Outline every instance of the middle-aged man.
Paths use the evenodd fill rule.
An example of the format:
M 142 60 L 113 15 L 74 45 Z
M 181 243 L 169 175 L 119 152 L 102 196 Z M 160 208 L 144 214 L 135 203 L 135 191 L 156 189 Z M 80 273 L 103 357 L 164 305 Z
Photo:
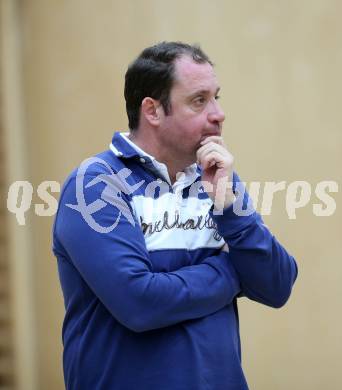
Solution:
M 66 313 L 63 329 L 65 383 L 67 389 L 90 390 L 244 390 L 248 388 L 241 366 L 237 297 L 242 296 L 273 307 L 285 305 L 297 275 L 297 264 L 271 233 L 253 209 L 237 175 L 233 171 L 233 158 L 225 146 L 222 137 L 222 126 L 225 116 L 218 103 L 219 86 L 211 61 L 199 47 L 176 42 L 164 42 L 145 49 L 126 71 L 125 96 L 130 132 L 115 133 L 109 150 L 83 162 L 68 178 L 63 188 L 54 228 L 53 244 L 65 301 Z

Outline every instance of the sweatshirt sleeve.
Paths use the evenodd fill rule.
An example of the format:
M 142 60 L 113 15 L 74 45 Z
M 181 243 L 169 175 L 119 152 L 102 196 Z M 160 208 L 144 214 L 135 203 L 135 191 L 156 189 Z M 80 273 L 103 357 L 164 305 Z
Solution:
M 218 230 L 228 245 L 230 258 L 237 272 L 241 285 L 242 290 L 240 295 L 244 295 L 251 299 L 272 307 L 278 308 L 284 305 L 290 296 L 292 287 L 297 277 L 297 266 L 295 260 L 277 240 L 263 222 L 261 217 L 253 208 L 251 201 L 238 176 L 234 172 L 234 179 L 233 190 L 236 191 L 237 199 L 234 204 L 227 208 L 219 215 L 211 211 L 212 217 L 217 224 Z
M 221 252 L 218 256 L 208 257 L 201 264 L 184 267 L 174 272 L 153 272 L 153 268 L 141 229 L 135 218 L 131 220 L 133 215 L 128 198 L 121 193 L 119 201 L 127 207 L 126 212 L 122 213 L 123 207 L 118 207 L 108 202 L 101 210 L 95 202 L 101 198 L 103 183 L 84 189 L 85 204 L 92 207 L 92 221 L 86 221 L 79 209 L 75 209 L 76 197 L 75 178 L 71 178 L 63 189 L 54 227 L 54 250 L 57 258 L 62 251 L 67 253 L 68 258 L 97 297 L 118 321 L 133 331 L 140 332 L 168 326 L 186 320 L 198 318 L 211 314 L 232 302 L 240 291 L 240 285 L 235 271 L 226 252 Z M 97 231 L 91 225 L 95 223 L 99 226 L 108 228 L 106 232 Z M 88 181 L 94 178 L 90 173 L 86 179 Z M 114 221 L 118 222 L 114 228 L 110 228 Z M 126 213 L 128 208 L 131 211 L 130 216 Z

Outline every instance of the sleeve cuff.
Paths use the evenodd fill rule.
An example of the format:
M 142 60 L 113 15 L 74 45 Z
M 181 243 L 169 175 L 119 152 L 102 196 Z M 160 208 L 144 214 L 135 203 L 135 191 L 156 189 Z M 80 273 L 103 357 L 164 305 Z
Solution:
M 210 212 L 211 217 L 217 225 L 217 229 L 219 233 L 222 237 L 226 237 L 233 236 L 243 230 L 248 226 L 257 222 L 257 212 L 253 209 L 249 209 L 245 211 L 241 210 L 237 206 L 237 200 L 234 203 L 219 213 L 215 212 L 213 208 Z

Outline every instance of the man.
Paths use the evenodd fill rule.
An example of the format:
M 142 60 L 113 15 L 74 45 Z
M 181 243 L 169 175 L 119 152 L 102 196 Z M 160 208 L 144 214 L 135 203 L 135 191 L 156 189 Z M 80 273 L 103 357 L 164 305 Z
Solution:
M 297 274 L 296 263 L 264 225 L 259 215 L 249 205 L 248 198 L 233 170 L 233 158 L 225 146 L 222 137 L 223 112 L 218 103 L 219 86 L 211 62 L 199 47 L 176 42 L 164 42 L 144 50 L 128 69 L 125 82 L 125 95 L 130 133 L 115 133 L 109 150 L 83 163 L 67 180 L 62 191 L 54 228 L 54 245 L 65 302 L 66 314 L 63 329 L 64 357 L 64 375 L 67 389 L 170 390 L 244 390 L 248 388 L 241 366 L 237 297 L 243 296 L 273 307 L 280 307 L 287 301 Z

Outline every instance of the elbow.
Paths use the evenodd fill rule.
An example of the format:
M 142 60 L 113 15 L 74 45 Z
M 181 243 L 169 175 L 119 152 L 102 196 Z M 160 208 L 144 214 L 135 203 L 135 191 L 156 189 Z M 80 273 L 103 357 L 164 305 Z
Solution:
M 291 296 L 292 288 L 296 280 L 298 273 L 298 268 L 295 260 L 291 257 L 291 267 L 287 273 L 287 277 L 283 278 L 282 282 L 279 282 L 278 286 L 275 289 L 269 306 L 276 308 L 280 308 L 284 306 L 287 302 Z
M 282 308 L 288 301 L 291 295 L 293 283 L 293 280 L 289 280 L 285 281 L 283 279 L 282 283 L 277 284 L 272 286 L 272 288 L 263 289 L 263 291 L 258 290 L 258 293 L 249 291 L 247 295 L 252 299 L 265 305 L 277 309 Z
M 282 308 L 287 302 L 290 296 L 291 291 L 288 293 L 284 294 L 279 294 L 268 302 L 268 306 L 269 306 L 276 309 Z
M 131 315 L 125 315 L 125 318 L 120 318 L 120 323 L 130 330 L 131 331 L 135 333 L 140 333 L 144 332 L 158 328 L 158 326 L 153 319 L 146 315 L 146 313 L 133 312 L 129 314 Z
M 270 300 L 269 306 L 270 306 L 274 308 L 280 308 L 284 306 L 290 298 L 292 290 L 292 287 L 296 277 L 295 277 L 281 285 L 276 289 L 274 291 Z
M 252 300 L 272 308 L 276 308 L 277 309 L 283 307 L 289 299 L 291 293 L 291 289 L 286 291 L 277 289 L 269 289 L 261 291 L 257 291 L 245 288 L 242 296 L 245 296 Z
M 148 325 L 146 322 L 142 321 L 133 320 L 133 321 L 126 322 L 125 325 L 129 330 L 135 333 L 140 333 L 148 331 L 154 329 Z
M 133 314 L 129 315 L 121 316 L 121 318 L 116 317 L 117 321 L 126 328 L 135 333 L 140 333 L 145 331 L 148 330 L 147 324 L 145 322 L 138 318 L 138 317 L 140 317 L 135 314 Z

